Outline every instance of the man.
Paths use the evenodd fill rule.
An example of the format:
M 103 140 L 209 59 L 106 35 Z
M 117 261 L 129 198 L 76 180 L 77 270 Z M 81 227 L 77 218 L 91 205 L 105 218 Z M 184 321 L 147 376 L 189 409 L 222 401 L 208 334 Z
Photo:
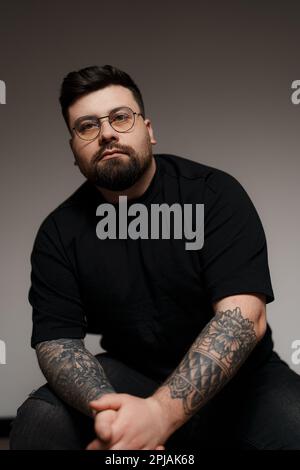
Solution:
M 62 85 L 60 100 L 63 115 L 71 135 L 70 143 L 76 163 L 87 181 L 45 219 L 38 232 L 32 252 L 32 283 L 28 297 L 33 308 L 33 329 L 31 341 L 47 383 L 31 394 L 20 408 L 11 433 L 11 449 L 171 449 L 183 447 L 196 448 L 300 449 L 300 379 L 273 350 L 271 331 L 266 319 L 266 305 L 274 300 L 268 264 L 266 239 L 260 219 L 249 197 L 237 180 L 226 172 L 173 155 L 153 155 L 152 148 L 156 141 L 150 120 L 145 118 L 144 104 L 138 87 L 125 72 L 108 65 L 90 67 L 68 74 Z M 148 210 L 144 225 L 148 224 L 154 205 L 164 204 L 164 208 L 204 205 L 204 245 L 199 249 L 187 250 L 185 237 L 163 237 L 160 228 L 155 236 L 117 236 L 116 223 L 123 224 L 117 216 L 110 227 L 108 220 L 98 218 L 112 207 L 120 217 L 122 197 L 126 197 L 130 222 L 138 203 Z M 94 356 L 85 348 L 83 340 L 87 332 L 102 334 L 101 345 L 106 352 Z M 107 233 L 97 229 L 100 220 Z

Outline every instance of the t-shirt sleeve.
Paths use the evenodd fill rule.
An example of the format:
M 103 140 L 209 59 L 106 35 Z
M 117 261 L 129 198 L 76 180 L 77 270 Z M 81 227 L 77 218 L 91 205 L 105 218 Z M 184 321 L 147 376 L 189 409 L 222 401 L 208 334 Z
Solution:
M 32 307 L 32 316 L 33 324 L 31 340 L 31 345 L 34 349 L 36 344 L 43 341 L 52 340 L 62 338 L 84 338 L 86 331 L 86 325 L 83 307 L 80 297 L 79 288 L 74 269 L 65 251 L 54 219 L 50 214 L 41 225 L 39 229 L 36 237 L 31 255 L 31 285 L 29 290 L 28 299 Z
M 267 303 L 273 302 L 274 298 L 269 269 L 266 238 L 260 218 L 250 198 L 240 183 L 232 176 L 220 170 L 215 170 L 207 176 L 205 185 L 204 210 L 204 243 L 202 248 L 199 252 L 203 273 L 204 282 L 211 302 L 232 295 L 252 293 L 258 293 L 265 294 Z

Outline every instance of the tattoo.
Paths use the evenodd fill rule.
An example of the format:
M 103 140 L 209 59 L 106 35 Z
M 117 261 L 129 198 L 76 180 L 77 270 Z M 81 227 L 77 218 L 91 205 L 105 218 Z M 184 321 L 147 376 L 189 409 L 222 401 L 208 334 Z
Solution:
M 92 400 L 99 398 L 106 393 L 114 392 L 115 391 L 107 379 L 103 369 L 98 360 L 86 349 L 82 340 L 78 339 L 59 339 L 39 343 L 36 347 L 36 350 L 39 364 L 49 384 L 60 397 L 70 405 L 87 415 L 92 416 L 88 403 Z
M 186 415 L 192 415 L 206 402 L 222 388 L 235 373 L 255 347 L 257 340 L 253 322 L 242 316 L 240 308 L 236 307 L 235 309 L 217 312 L 213 319 L 209 322 L 195 341 L 179 365 L 163 385 L 169 387 L 171 397 L 182 399 L 183 408 Z

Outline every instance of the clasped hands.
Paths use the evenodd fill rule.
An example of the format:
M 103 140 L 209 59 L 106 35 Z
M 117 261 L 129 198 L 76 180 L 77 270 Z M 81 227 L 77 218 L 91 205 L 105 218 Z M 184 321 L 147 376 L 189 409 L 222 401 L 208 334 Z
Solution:
M 165 450 L 164 444 L 172 432 L 168 423 L 168 418 L 165 411 L 159 401 L 152 396 L 145 398 L 141 398 L 131 395 L 123 393 L 109 393 L 104 395 L 99 399 L 90 402 L 90 407 L 93 411 L 94 417 L 95 430 L 97 437 L 87 446 L 86 450 Z

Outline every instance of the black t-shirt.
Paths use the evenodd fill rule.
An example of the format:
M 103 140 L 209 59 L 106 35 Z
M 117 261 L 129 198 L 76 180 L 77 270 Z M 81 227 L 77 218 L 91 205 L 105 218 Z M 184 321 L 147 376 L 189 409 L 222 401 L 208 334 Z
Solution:
M 39 342 L 61 338 L 84 338 L 86 333 L 100 333 L 102 348 L 121 360 L 152 377 L 163 380 L 179 363 L 197 336 L 213 316 L 212 302 L 230 295 L 248 293 L 265 293 L 267 304 L 274 300 L 268 264 L 267 246 L 263 227 L 254 205 L 240 183 L 231 175 L 221 170 L 174 155 L 155 154 L 156 171 L 150 185 L 141 197 L 128 201 L 128 207 L 134 203 L 143 203 L 150 211 L 150 204 L 204 204 L 204 244 L 200 250 L 187 250 L 184 239 L 99 239 L 96 233 L 96 226 L 100 219 L 96 214 L 97 206 L 106 202 L 99 190 L 88 181 L 84 182 L 69 198 L 48 215 L 39 228 L 34 244 L 31 257 L 32 268 L 29 300 L 33 308 L 33 329 L 31 343 L 32 348 Z M 253 368 L 269 354 L 273 346 L 269 325 L 267 333 L 246 362 Z M 113 206 L 118 210 L 118 203 Z

